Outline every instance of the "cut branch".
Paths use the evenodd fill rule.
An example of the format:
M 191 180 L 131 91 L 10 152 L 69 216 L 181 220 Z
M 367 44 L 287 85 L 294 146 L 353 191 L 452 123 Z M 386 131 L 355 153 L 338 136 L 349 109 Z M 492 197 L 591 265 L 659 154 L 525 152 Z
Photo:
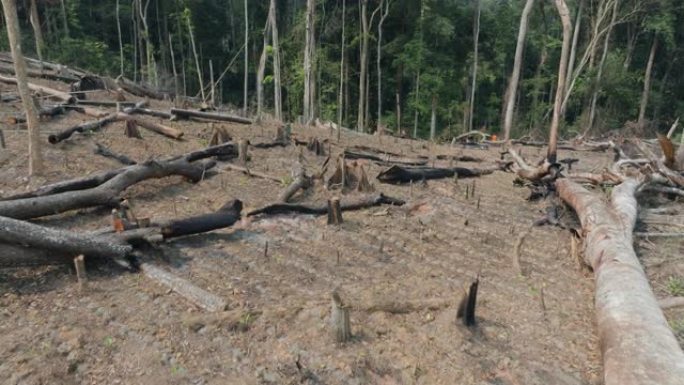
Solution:
M 226 121 L 244 124 L 251 124 L 253 123 L 251 119 L 230 115 L 189 110 L 174 108 L 172 108 L 170 113 L 181 119 L 195 118 L 218 121 Z

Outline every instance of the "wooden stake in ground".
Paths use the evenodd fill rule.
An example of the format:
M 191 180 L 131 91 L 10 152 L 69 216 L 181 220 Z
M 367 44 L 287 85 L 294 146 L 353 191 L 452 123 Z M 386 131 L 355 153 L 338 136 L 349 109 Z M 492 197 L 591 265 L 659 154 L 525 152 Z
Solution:
M 459 308 L 457 312 L 457 319 L 462 319 L 465 326 L 470 327 L 475 326 L 476 323 L 475 314 L 478 286 L 479 286 L 479 277 L 474 281 L 472 282 L 468 290 L 466 290 L 460 303 Z
M 331 323 L 336 341 L 339 343 L 343 343 L 349 341 L 352 337 L 351 331 L 349 309 L 342 301 L 337 291 L 332 293 L 331 310 Z
M 248 152 L 248 148 L 249 142 L 244 139 L 240 139 L 238 143 L 238 161 L 243 164 L 246 164 L 250 159 Z
M 74 260 L 75 267 L 79 286 L 79 290 L 83 292 L 87 286 L 87 278 L 84 259 L 84 255 L 78 255 Z
M 339 225 L 343 222 L 341 208 L 340 199 L 337 197 L 328 200 L 328 225 L 332 224 Z
M 13 60 L 19 94 L 21 98 L 23 107 L 26 112 L 27 118 L 28 133 L 29 173 L 30 176 L 37 175 L 41 173 L 43 169 L 42 158 L 40 150 L 40 140 L 39 121 L 37 109 L 32 100 L 28 84 L 27 75 L 26 64 L 20 43 L 21 39 L 15 0 L 2 0 L 7 29 L 8 37 Z

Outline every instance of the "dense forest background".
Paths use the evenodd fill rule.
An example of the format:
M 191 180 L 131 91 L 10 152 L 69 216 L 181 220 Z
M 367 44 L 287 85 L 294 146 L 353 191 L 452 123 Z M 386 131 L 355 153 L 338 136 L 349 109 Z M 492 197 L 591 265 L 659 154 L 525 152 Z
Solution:
M 272 113 L 274 104 L 274 57 L 280 62 L 283 119 L 293 120 L 304 113 L 305 74 L 304 57 L 308 30 L 312 33 L 313 115 L 351 127 L 372 131 L 380 127 L 423 137 L 432 135 L 445 138 L 474 128 L 497 134 L 502 127 L 505 97 L 512 71 L 524 0 L 274 0 L 279 47 L 274 47 L 270 31 L 265 37 L 270 1 L 217 0 L 18 0 L 24 52 L 54 61 L 99 73 L 126 77 L 162 89 L 193 97 L 207 97 L 211 75 L 217 81 L 216 101 L 243 110 L 245 77 L 247 81 L 247 114 L 257 111 L 257 78 L 264 85 L 263 108 Z M 567 0 L 574 31 L 561 130 L 564 137 L 589 132 L 597 134 L 626 126 L 666 130 L 684 111 L 684 72 L 679 72 L 684 34 L 684 3 L 676 0 Z M 551 118 L 562 42 L 562 25 L 553 1 L 537 0 L 532 3 L 517 94 L 512 138 L 526 134 L 543 135 Z M 3 25 L 0 50 L 10 50 Z M 265 58 L 265 75 L 257 76 L 261 56 Z M 37 12 L 39 31 L 31 24 L 33 6 Z M 307 29 L 307 13 L 313 17 Z M 44 42 L 35 44 L 38 33 Z M 642 103 L 646 106 L 639 121 Z

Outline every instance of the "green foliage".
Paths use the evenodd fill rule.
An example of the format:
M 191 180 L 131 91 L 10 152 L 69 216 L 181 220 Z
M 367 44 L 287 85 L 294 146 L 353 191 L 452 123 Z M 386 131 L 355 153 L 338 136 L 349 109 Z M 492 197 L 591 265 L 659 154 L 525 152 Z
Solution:
M 666 287 L 669 294 L 673 296 L 684 296 L 684 277 L 678 277 L 672 276 L 668 278 L 666 283 Z
M 68 63 L 73 66 L 83 68 L 97 73 L 106 74 L 111 74 L 118 73 L 119 61 L 111 58 L 115 58 L 108 49 L 109 47 L 103 42 L 88 38 L 64 38 L 56 45 L 49 46 L 49 55 L 54 61 L 62 63 Z

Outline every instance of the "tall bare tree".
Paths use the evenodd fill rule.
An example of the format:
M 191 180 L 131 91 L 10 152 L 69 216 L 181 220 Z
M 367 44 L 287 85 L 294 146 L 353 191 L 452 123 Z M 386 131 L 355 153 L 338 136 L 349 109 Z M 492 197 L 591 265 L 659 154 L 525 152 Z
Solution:
M 277 25 L 276 0 L 271 0 L 269 9 L 272 39 L 273 43 L 273 62 L 274 84 L 274 106 L 275 118 L 278 120 L 282 120 L 282 107 L 281 84 L 280 50 L 278 29 Z
M 338 114 L 337 118 L 338 128 L 338 140 L 340 133 L 340 128 L 342 127 L 343 113 L 343 92 L 344 84 L 345 54 L 346 54 L 345 47 L 345 35 L 346 13 L 346 0 L 342 0 L 342 24 L 340 58 L 340 79 L 338 99 Z
M 528 25 L 529 16 L 534 4 L 534 0 L 526 0 L 526 2 L 522 12 L 519 29 L 516 47 L 513 70 L 509 81 L 508 90 L 506 94 L 506 98 L 504 120 L 504 141 L 508 141 L 510 138 L 510 134 L 512 126 L 515 105 L 516 101 L 517 91 L 520 75 L 522 63 L 524 47 Z
M 565 81 L 566 93 L 569 84 L 570 84 L 576 58 L 576 54 L 581 30 L 582 12 L 583 12 L 584 0 L 579 0 L 579 4 L 575 18 L 575 22 L 573 30 L 573 35 L 571 47 L 568 64 L 568 68 Z
M 268 50 L 270 46 L 271 18 L 271 14 L 274 10 L 274 8 L 269 8 L 267 19 L 263 34 L 263 46 L 257 70 L 256 88 L 257 90 L 257 119 L 262 119 L 264 92 L 264 83 L 265 71 L 268 54 Z
M 470 99 L 468 117 L 468 130 L 473 130 L 473 120 L 475 101 L 476 88 L 477 82 L 479 42 L 480 23 L 481 7 L 480 0 L 475 0 L 476 11 L 474 19 L 473 34 L 474 32 L 473 50 L 474 48 L 473 64 L 471 78 Z
M 611 23 L 608 27 L 604 41 L 603 50 L 596 76 L 595 85 L 592 95 L 590 106 L 589 116 L 587 126 L 585 130 L 585 133 L 589 132 L 593 127 L 595 120 L 598 97 L 601 89 L 601 82 L 604 68 L 608 53 L 610 40 L 612 29 L 616 22 L 616 17 L 617 17 L 619 1 L 616 0 L 613 6 L 611 19 Z
M 248 9 L 248 0 L 244 0 L 244 23 L 245 27 L 244 32 L 244 67 L 243 90 L 243 115 L 246 116 L 248 107 L 248 68 L 249 38 L 249 32 Z
M 206 102 L 206 97 L 205 93 L 201 67 L 200 64 L 199 58 L 196 47 L 192 22 L 190 13 L 188 12 L 186 16 L 186 21 L 193 53 L 200 89 L 203 102 Z
M 316 0 L 307 0 L 306 19 L 306 32 L 305 41 L 304 64 L 304 91 L 303 112 L 305 124 L 311 124 L 315 117 L 315 60 L 315 32 L 314 28 L 315 14 L 315 10 Z
M 381 0 L 380 5 L 383 10 L 378 25 L 377 48 L 376 62 L 377 72 L 377 123 L 376 127 L 378 131 L 381 130 L 382 122 L 382 70 L 381 66 L 382 54 L 382 46 L 383 24 L 388 15 L 392 0 Z
M 359 93 L 359 98 L 357 120 L 357 130 L 361 131 L 365 131 L 366 121 L 365 123 L 366 95 L 366 84 L 368 57 L 368 37 L 369 25 L 367 11 L 368 0 L 361 0 L 360 4 L 361 8 L 361 35 L 360 56 Z
M 3 5 L 9 43 L 14 64 L 18 90 L 27 116 L 28 138 L 29 170 L 29 175 L 33 176 L 42 173 L 43 169 L 43 164 L 40 149 L 40 136 L 38 114 L 37 109 L 32 98 L 28 85 L 26 63 L 23 54 L 21 44 L 21 39 L 15 0 L 1 0 Z
M 645 116 L 648 103 L 651 85 L 652 71 L 655 55 L 657 51 L 658 45 L 658 37 L 654 35 L 644 76 L 644 85 L 640 102 L 640 106 L 638 118 L 638 126 L 643 128 L 645 124 Z
M 572 25 L 568 8 L 565 0 L 555 0 L 556 7 L 562 23 L 563 37 L 560 61 L 558 73 L 558 81 L 550 130 L 547 158 L 550 163 L 555 163 L 557 155 L 557 140 L 561 117 L 562 113 L 561 108 L 563 103 L 563 99 L 565 87 L 565 81 L 567 70 L 572 31 Z
M 32 26 L 35 40 L 36 52 L 40 60 L 43 60 L 43 51 L 45 46 L 45 42 L 42 31 L 38 8 L 36 0 L 30 0 L 30 22 Z
M 123 76 L 124 74 L 124 61 L 123 40 L 121 27 L 120 14 L 120 0 L 116 0 L 116 10 L 117 28 L 120 56 L 120 75 Z

